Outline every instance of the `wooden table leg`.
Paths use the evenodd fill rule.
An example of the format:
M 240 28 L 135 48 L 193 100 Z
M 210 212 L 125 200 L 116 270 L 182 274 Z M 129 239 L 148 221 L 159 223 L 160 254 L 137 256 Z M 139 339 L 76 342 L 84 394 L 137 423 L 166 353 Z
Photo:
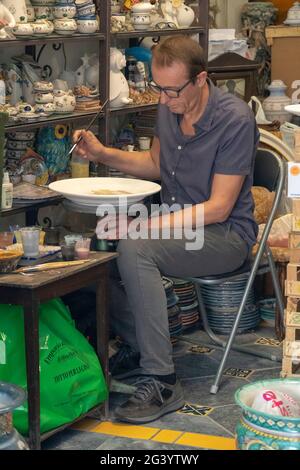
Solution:
M 41 446 L 40 433 L 40 386 L 39 363 L 39 316 L 38 312 L 39 306 L 39 301 L 34 292 L 31 297 L 24 304 L 24 318 L 25 340 L 26 363 L 27 381 L 28 403 L 29 442 L 30 449 L 38 450 Z
M 97 352 L 103 371 L 107 386 L 109 386 L 109 370 L 108 357 L 109 335 L 108 303 L 108 264 L 103 265 L 103 272 L 96 287 L 96 313 L 97 335 Z M 104 416 L 107 420 L 109 413 L 109 402 L 107 399 L 104 405 Z

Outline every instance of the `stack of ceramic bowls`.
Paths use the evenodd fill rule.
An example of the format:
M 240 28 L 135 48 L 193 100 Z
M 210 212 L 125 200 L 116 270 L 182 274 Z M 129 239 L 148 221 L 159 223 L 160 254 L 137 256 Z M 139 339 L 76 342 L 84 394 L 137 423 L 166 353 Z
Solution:
M 54 21 L 54 28 L 56 33 L 62 35 L 72 35 L 77 32 L 77 24 L 74 18 L 77 12 L 76 7 L 74 0 L 57 0 L 53 9 L 53 14 L 55 18 Z
M 5 155 L 7 160 L 6 161 L 6 165 L 9 170 L 15 170 L 20 168 L 20 161 L 23 156 L 28 148 L 32 148 L 34 144 L 35 133 L 33 132 L 23 131 L 25 132 L 14 132 L 8 133 L 6 143 L 6 151 Z
M 52 115 L 55 111 L 54 99 L 53 90 L 53 83 L 46 81 L 41 81 L 39 82 L 34 82 L 34 90 L 35 94 L 34 96 L 36 105 L 35 106 L 35 111 L 41 115 Z
M 248 278 L 246 276 L 237 280 L 224 282 L 222 285 L 207 285 L 201 286 L 201 290 L 208 317 L 208 321 L 210 326 L 214 332 L 226 335 L 231 333 L 232 329 L 241 300 L 244 293 Z M 239 324 L 238 334 L 246 333 L 255 329 L 258 325 L 260 321 L 260 312 L 256 303 L 254 290 L 252 287 L 247 299 L 244 311 Z
M 171 279 L 164 277 L 162 278 L 167 300 L 168 314 L 169 328 L 171 341 L 173 345 L 178 341 L 176 337 L 181 334 L 182 330 L 181 312 L 180 308 L 178 304 L 178 298 L 175 293 L 173 289 L 173 283 Z
M 179 300 L 178 304 L 180 308 L 181 312 L 181 317 L 183 330 L 186 330 L 198 325 L 199 319 L 199 310 L 196 292 L 194 286 L 192 282 L 176 278 L 172 278 L 174 285 L 174 291 L 177 296 Z
M 76 5 L 77 9 L 77 18 L 78 16 L 77 22 L 78 32 L 84 34 L 91 34 L 96 32 L 99 28 L 98 21 L 96 15 L 96 9 L 95 5 L 92 0 L 75 0 Z

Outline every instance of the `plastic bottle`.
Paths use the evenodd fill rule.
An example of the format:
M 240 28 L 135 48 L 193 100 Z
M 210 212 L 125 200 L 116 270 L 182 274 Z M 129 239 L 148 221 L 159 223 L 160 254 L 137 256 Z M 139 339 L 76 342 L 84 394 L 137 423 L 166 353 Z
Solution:
M 79 156 L 74 152 L 72 155 L 71 166 L 71 170 L 72 178 L 80 178 L 89 177 L 89 160 L 86 159 Z
M 0 105 L 4 105 L 6 102 L 6 88 L 4 80 L 0 79 Z
M 10 181 L 9 179 L 9 175 L 6 171 L 3 176 L 2 189 L 2 197 L 1 208 L 4 209 L 9 209 L 12 207 L 13 201 L 13 185 Z

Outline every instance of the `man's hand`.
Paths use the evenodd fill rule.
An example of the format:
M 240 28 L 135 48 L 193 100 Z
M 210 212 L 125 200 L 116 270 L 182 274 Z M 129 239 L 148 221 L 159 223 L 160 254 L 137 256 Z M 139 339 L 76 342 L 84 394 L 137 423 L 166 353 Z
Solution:
M 82 157 L 86 158 L 91 161 L 101 162 L 103 157 L 104 157 L 106 148 L 97 138 L 91 131 L 78 130 L 73 133 L 73 141 L 75 144 L 82 135 L 82 139 L 75 149 L 75 152 Z
M 8 22 L 6 20 L 2 19 L 0 19 L 0 29 L 1 29 L 7 26 L 8 24 Z

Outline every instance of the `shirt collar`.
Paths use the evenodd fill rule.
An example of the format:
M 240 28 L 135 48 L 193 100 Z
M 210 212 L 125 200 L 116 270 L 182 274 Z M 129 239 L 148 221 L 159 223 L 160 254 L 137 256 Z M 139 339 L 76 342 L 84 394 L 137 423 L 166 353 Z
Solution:
M 210 128 L 212 124 L 213 119 L 215 115 L 218 101 L 218 90 L 217 88 L 210 79 L 206 79 L 209 86 L 209 97 L 205 110 L 203 114 L 200 118 L 194 125 L 195 129 L 198 130 L 202 129 L 203 130 L 208 131 Z

